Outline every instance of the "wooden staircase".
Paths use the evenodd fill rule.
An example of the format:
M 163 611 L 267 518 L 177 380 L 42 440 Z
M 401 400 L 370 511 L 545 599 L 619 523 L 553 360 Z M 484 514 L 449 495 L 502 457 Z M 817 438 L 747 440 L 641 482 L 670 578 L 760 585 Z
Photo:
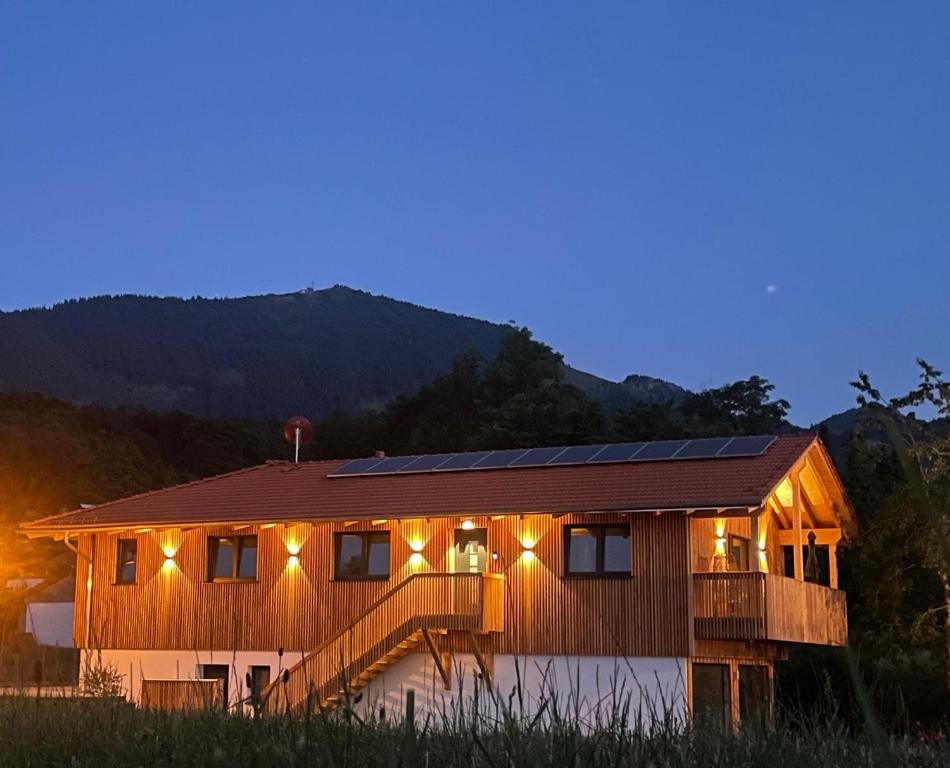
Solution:
M 441 573 L 420 573 L 409 576 L 360 613 L 334 636 L 285 673 L 286 680 L 278 679 L 262 692 L 265 709 L 272 713 L 335 706 L 347 695 L 351 696 L 425 642 L 447 684 L 449 679 L 431 634 L 455 630 L 474 632 L 498 632 L 504 629 L 504 582 L 501 574 Z
M 413 633 L 352 679 L 349 683 L 346 692 L 342 688 L 336 693 L 331 694 L 324 699 L 322 706 L 335 706 L 345 694 L 354 695 L 373 680 L 386 671 L 399 660 L 413 651 L 419 646 L 423 639 L 422 630 Z

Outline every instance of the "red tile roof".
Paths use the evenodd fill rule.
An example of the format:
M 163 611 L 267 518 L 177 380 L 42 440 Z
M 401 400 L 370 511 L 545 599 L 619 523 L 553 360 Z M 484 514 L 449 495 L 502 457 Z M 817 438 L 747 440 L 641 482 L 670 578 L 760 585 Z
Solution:
M 816 439 L 813 435 L 795 435 L 779 437 L 761 456 L 594 465 L 556 466 L 438 473 L 327 478 L 327 474 L 346 462 L 336 460 L 298 464 L 275 462 L 50 517 L 22 526 L 29 532 L 78 531 L 85 528 L 151 527 L 213 523 L 300 521 L 310 519 L 338 520 L 532 513 L 551 513 L 758 506 Z

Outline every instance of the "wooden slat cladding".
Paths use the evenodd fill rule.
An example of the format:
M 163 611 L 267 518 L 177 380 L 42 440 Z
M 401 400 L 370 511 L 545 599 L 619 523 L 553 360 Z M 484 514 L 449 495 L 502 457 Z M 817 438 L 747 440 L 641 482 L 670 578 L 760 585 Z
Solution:
M 197 710 L 223 707 L 223 681 L 215 679 L 173 680 L 156 680 L 142 679 L 141 707 L 163 710 Z
M 843 592 L 819 585 L 772 574 L 744 572 L 694 574 L 694 610 L 697 639 L 765 640 L 842 646 L 847 644 L 846 598 Z
M 258 535 L 258 578 L 253 582 L 207 583 L 207 536 L 235 534 L 234 528 L 176 529 L 138 533 L 137 583 L 130 585 L 114 585 L 116 534 L 97 534 L 80 537 L 80 551 L 89 552 L 95 537 L 95 553 L 91 646 L 103 648 L 130 649 L 315 650 L 368 606 L 414 572 L 452 570 L 453 535 L 460 517 L 382 523 L 318 523 L 271 527 L 247 526 L 237 533 Z M 498 559 L 489 558 L 489 569 L 503 575 L 504 613 L 493 618 L 505 631 L 479 638 L 479 645 L 486 653 L 657 656 L 685 656 L 689 654 L 692 603 L 687 520 L 682 513 L 613 514 L 471 518 L 475 526 L 488 529 L 488 548 Z M 626 523 L 631 527 L 632 575 L 624 578 L 563 578 L 563 524 Z M 391 577 L 385 580 L 351 581 L 333 580 L 333 533 L 383 529 L 391 532 Z M 83 645 L 85 592 L 77 583 L 76 638 Z M 468 651 L 467 638 L 449 635 L 446 646 Z M 288 563 L 291 552 L 298 549 L 296 566 Z M 169 564 L 164 550 L 174 554 Z

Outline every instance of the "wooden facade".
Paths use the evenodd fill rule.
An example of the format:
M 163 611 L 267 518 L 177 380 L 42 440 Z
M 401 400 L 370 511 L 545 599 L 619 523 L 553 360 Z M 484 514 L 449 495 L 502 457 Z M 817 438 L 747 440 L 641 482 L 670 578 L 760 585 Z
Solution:
M 250 582 L 208 582 L 207 577 L 207 537 L 235 533 L 229 528 L 170 529 L 155 531 L 91 534 L 80 537 L 79 551 L 93 562 L 90 647 L 154 650 L 193 649 L 307 651 L 320 647 L 380 597 L 414 574 L 453 572 L 453 534 L 463 521 L 457 518 L 346 524 L 305 523 L 293 526 L 247 526 L 239 532 L 258 534 L 257 579 Z M 489 570 L 503 576 L 505 631 L 480 636 L 479 643 L 485 653 L 632 656 L 689 656 L 692 594 L 687 516 L 674 512 L 658 515 L 652 513 L 472 518 L 473 525 L 488 529 L 488 549 L 498 557 L 490 559 Z M 617 522 L 630 525 L 633 569 L 629 578 L 564 578 L 563 526 L 585 522 Z M 333 579 L 333 534 L 361 530 L 390 530 L 391 576 L 384 580 L 351 581 Z M 115 584 L 115 560 L 118 539 L 133 536 L 139 541 L 136 583 Z M 75 637 L 78 646 L 86 647 L 87 585 L 78 579 Z M 466 638 L 448 638 L 463 651 Z

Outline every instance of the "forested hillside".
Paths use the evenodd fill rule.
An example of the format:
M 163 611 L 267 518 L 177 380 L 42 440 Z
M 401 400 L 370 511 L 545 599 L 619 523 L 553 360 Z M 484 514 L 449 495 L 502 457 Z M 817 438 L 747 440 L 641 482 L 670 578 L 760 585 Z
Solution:
M 356 413 L 380 409 L 397 396 L 412 393 L 447 371 L 454 357 L 469 349 L 489 362 L 506 327 L 338 286 L 324 290 L 231 299 L 191 299 L 120 296 L 68 301 L 50 308 L 0 313 L 0 390 L 37 391 L 72 402 L 116 406 L 140 406 L 156 411 L 179 411 L 212 418 L 282 418 L 301 411 L 317 419 L 335 412 Z M 684 396 L 682 388 L 648 377 L 631 377 L 619 384 L 567 368 L 573 382 L 612 409 L 639 400 L 659 402 Z

